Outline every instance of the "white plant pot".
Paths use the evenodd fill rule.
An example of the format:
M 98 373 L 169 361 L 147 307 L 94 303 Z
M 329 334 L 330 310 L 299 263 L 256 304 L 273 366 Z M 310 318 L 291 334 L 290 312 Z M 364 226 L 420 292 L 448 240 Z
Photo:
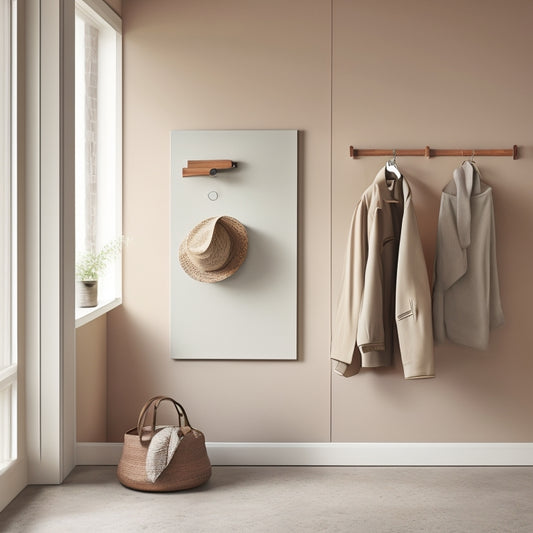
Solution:
M 76 281 L 76 303 L 77 307 L 83 308 L 92 307 L 96 307 L 98 299 L 98 282 L 95 280 L 91 281 Z

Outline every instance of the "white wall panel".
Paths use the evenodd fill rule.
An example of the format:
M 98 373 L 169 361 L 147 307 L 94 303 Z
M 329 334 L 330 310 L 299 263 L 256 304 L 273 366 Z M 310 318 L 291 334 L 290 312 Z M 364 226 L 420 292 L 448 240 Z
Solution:
M 171 167 L 171 357 L 178 359 L 297 359 L 297 130 L 234 130 L 229 131 L 173 131 L 171 135 L 172 160 Z M 221 215 L 235 217 L 246 227 L 248 235 L 248 254 L 240 269 L 228 279 L 214 283 L 195 281 L 182 270 L 178 258 L 179 247 L 192 228 L 204 219 Z M 230 159 L 237 162 L 237 168 L 221 171 L 214 177 L 182 177 L 182 168 L 187 166 L 187 160 Z

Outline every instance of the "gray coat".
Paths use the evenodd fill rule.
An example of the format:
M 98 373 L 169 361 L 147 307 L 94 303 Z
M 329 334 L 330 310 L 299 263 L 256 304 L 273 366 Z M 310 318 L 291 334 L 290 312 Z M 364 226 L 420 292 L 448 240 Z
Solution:
M 492 189 L 482 181 L 479 171 L 473 163 L 467 161 L 454 171 L 454 179 L 448 183 L 442 192 L 438 226 L 433 295 L 433 321 L 435 340 L 440 343 L 447 339 L 455 343 L 479 349 L 487 349 L 489 330 L 501 325 L 504 320 L 500 297 L 496 255 L 495 230 Z

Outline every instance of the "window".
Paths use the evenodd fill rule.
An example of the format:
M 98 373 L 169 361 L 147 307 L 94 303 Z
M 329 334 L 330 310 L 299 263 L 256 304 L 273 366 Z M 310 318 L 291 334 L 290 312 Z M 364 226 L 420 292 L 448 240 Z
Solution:
M 121 218 L 121 153 L 122 149 L 121 132 L 121 48 L 120 19 L 102 2 L 95 0 L 77 0 L 76 5 L 75 36 L 75 80 L 76 208 L 76 257 L 78 261 L 86 253 L 97 253 L 109 243 L 120 238 L 122 233 Z M 98 279 L 98 304 L 96 309 L 86 308 L 76 308 L 76 326 L 80 325 L 120 303 L 121 293 L 121 260 L 116 260 Z
M 8 0 L 0 0 L 0 261 L 2 274 L 0 278 L 0 471 L 17 457 L 17 418 L 16 414 L 17 404 L 17 362 L 14 330 L 16 325 L 15 320 L 15 296 L 16 266 L 13 259 L 16 255 L 14 233 L 15 205 L 13 178 L 17 173 L 14 167 L 16 148 L 13 141 L 16 137 L 12 109 L 16 109 L 16 88 L 10 85 L 15 78 L 12 74 L 16 61 L 11 39 L 12 35 L 11 27 L 15 28 L 16 24 L 11 18 L 12 1 Z

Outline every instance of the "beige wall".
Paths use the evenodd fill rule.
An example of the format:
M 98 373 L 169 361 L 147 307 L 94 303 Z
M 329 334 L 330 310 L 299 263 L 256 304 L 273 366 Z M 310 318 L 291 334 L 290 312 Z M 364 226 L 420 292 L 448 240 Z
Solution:
M 517 144 L 528 147 L 519 161 L 508 158 L 476 158 L 486 181 L 493 185 L 500 280 L 506 324 L 491 335 L 490 349 L 483 353 L 449 344 L 436 347 L 436 380 L 404 381 L 399 360 L 393 370 L 369 371 L 351 379 L 332 377 L 332 436 L 334 441 L 504 441 L 533 441 L 533 425 L 531 421 L 533 360 L 532 354 L 533 336 L 528 310 L 533 297 L 532 266 L 533 191 L 532 182 L 533 107 L 531 103 L 533 35 L 528 25 L 533 18 L 533 2 L 525 1 L 490 0 L 432 2 L 383 0 L 370 3 L 334 0 L 333 143 L 333 179 L 332 266 L 333 294 L 337 293 L 347 225 L 353 210 L 353 203 L 374 177 L 384 159 L 368 158 L 352 161 L 346 157 L 348 146 L 421 148 L 426 145 L 442 148 L 507 147 Z M 440 192 L 463 158 L 445 157 L 432 159 L 400 157 L 400 167 L 410 179 L 429 270 L 432 270 Z
M 76 330 L 76 374 L 77 384 L 76 388 L 77 402 L 76 408 L 77 418 L 77 442 L 105 442 L 107 438 L 107 352 L 106 348 L 107 342 L 107 321 L 106 316 L 102 316 Z
M 329 437 L 329 363 L 327 359 L 329 340 L 329 208 L 330 139 L 330 3 L 326 0 L 315 2 L 311 10 L 306 0 L 261 2 L 205 0 L 192 2 L 168 0 L 149 1 L 123 1 L 124 47 L 124 232 L 130 239 L 125 251 L 123 306 L 108 315 L 109 390 L 109 439 L 121 441 L 124 428 L 132 425 L 143 402 L 152 394 L 167 393 L 184 403 L 193 424 L 205 430 L 211 441 L 327 441 Z M 177 261 L 177 250 L 169 250 L 170 130 L 174 129 L 302 129 L 299 163 L 301 171 L 300 204 L 300 241 L 299 362 L 172 361 L 169 354 L 169 261 Z
M 530 355 L 533 336 L 528 310 L 533 299 L 531 230 L 533 226 L 532 201 L 533 109 L 530 103 L 533 69 L 530 59 L 533 37 L 528 26 L 533 16 L 533 3 L 516 0 L 427 2 L 386 0 L 363 2 L 341 0 L 275 0 L 268 2 L 237 0 L 158 1 L 124 0 L 124 229 L 130 240 L 125 253 L 123 305 L 108 316 L 108 438 L 119 442 L 125 429 L 134 424 L 141 403 L 152 394 L 170 394 L 184 403 L 194 424 L 205 430 L 209 441 L 492 441 L 533 441 L 531 420 L 533 359 Z M 507 324 L 492 334 L 490 349 L 483 353 L 448 344 L 436 349 L 437 379 L 405 382 L 399 362 L 391 369 L 364 372 L 350 379 L 331 376 L 329 359 L 330 307 L 336 300 L 347 229 L 352 210 L 384 159 L 374 158 L 348 160 L 348 146 L 373 147 L 509 147 L 515 143 L 525 147 L 522 160 L 478 158 L 484 177 L 494 188 L 501 287 Z M 300 130 L 300 239 L 299 362 L 171 361 L 169 354 L 169 261 L 176 260 L 176 250 L 169 250 L 169 131 L 173 129 L 295 128 Z M 411 181 L 428 266 L 433 259 L 440 190 L 461 158 L 401 158 L 399 164 Z

